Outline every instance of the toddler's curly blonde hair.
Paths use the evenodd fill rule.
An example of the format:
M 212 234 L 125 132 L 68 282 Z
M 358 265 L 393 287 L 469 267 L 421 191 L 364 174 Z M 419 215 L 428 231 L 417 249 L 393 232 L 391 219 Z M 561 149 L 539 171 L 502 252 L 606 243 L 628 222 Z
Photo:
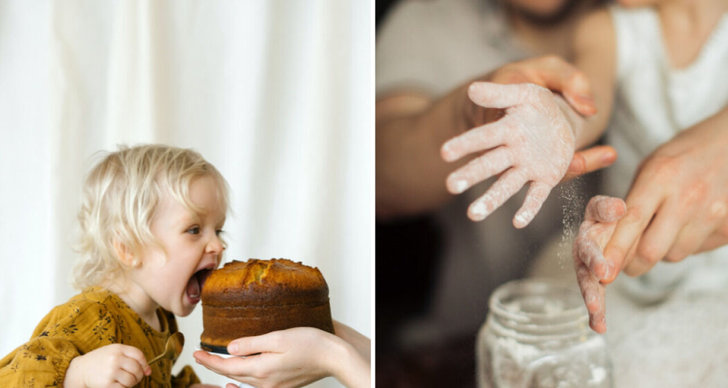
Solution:
M 218 170 L 198 153 L 192 150 L 162 145 L 141 145 L 132 147 L 120 146 L 120 151 L 109 153 L 89 172 L 83 188 L 82 203 L 78 216 L 81 232 L 80 238 L 76 248 L 82 256 L 74 269 L 73 284 L 80 289 L 100 284 L 118 274 L 122 267 L 114 247 L 114 241 L 123 244 L 131 253 L 136 253 L 144 246 L 157 243 L 150 229 L 157 205 L 162 197 L 167 193 L 193 211 L 200 211 L 191 202 L 189 196 L 190 185 L 195 178 L 210 176 L 217 183 L 222 209 L 228 210 L 228 185 Z

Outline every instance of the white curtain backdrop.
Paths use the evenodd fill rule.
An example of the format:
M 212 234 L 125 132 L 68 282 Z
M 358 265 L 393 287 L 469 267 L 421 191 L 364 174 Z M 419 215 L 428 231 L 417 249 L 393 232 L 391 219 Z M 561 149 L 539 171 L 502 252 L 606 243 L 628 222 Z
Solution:
M 158 142 L 196 149 L 220 169 L 231 185 L 232 212 L 225 227 L 229 246 L 225 259 L 287 257 L 319 267 L 329 283 L 333 317 L 372 337 L 373 188 L 373 154 L 372 3 L 360 0 L 162 1 L 0 0 L 0 265 L 0 357 L 27 340 L 38 321 L 55 305 L 62 303 L 77 292 L 69 286 L 70 270 L 76 256 L 71 247 L 77 232 L 76 217 L 82 180 L 96 151 L 116 149 L 116 145 Z M 191 355 L 201 332 L 201 307 L 179 322 L 188 342 L 176 367 L 190 363 L 204 382 L 221 384 L 228 381 L 196 364 Z M 331 377 L 317 386 L 338 386 Z

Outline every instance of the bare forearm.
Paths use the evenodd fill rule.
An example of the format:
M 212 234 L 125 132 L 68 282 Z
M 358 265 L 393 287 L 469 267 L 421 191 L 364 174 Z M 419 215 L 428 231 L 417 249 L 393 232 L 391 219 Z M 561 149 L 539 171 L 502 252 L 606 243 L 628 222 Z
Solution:
M 371 352 L 371 342 L 369 338 L 350 327 L 337 321 L 334 321 L 334 327 L 336 336 L 337 336 L 350 344 L 359 352 L 364 359 L 369 360 Z
M 371 384 L 371 369 L 369 359 L 365 359 L 360 352 L 347 342 L 341 341 L 334 356 L 331 360 L 330 367 L 331 374 L 344 385 L 350 388 L 368 388 Z
M 444 162 L 440 156 L 440 147 L 448 139 L 468 129 L 464 117 L 464 106 L 467 95 L 464 86 L 438 100 L 427 104 L 420 110 L 402 115 L 391 114 L 392 109 L 388 109 L 386 99 L 377 103 L 376 155 L 376 204 L 378 217 L 390 217 L 400 215 L 414 214 L 434 209 L 446 202 L 451 198 L 444 185 L 445 179 L 454 166 Z M 380 111 L 390 113 L 381 118 Z

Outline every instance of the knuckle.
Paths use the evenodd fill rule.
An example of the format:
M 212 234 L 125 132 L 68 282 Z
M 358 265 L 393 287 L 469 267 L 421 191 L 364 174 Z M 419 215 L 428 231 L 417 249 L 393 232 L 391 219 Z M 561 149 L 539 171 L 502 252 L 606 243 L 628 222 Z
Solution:
M 683 251 L 677 250 L 673 250 L 666 255 L 663 260 L 669 262 L 676 263 L 674 262 L 679 262 L 685 259 L 688 256 Z
M 569 75 L 566 80 L 566 82 L 570 85 L 577 85 L 583 82 L 587 81 L 586 75 L 580 71 L 575 69 L 573 69 L 573 70 Z
M 560 56 L 553 54 L 549 54 L 542 57 L 542 58 L 545 64 L 549 66 L 562 66 L 565 62 Z
M 719 237 L 723 239 L 724 240 L 728 240 L 728 222 L 726 222 L 716 230 L 715 233 L 717 233 Z
M 659 155 L 654 155 L 644 163 L 643 170 L 650 176 L 659 181 L 672 178 L 681 170 L 681 163 L 679 158 L 673 156 Z
M 659 246 L 653 243 L 647 242 L 642 242 L 639 246 L 637 250 L 637 255 L 650 264 L 654 264 L 658 262 L 663 258 L 664 254 Z
M 640 221 L 643 217 L 645 212 L 640 205 L 634 205 L 627 208 L 624 217 L 625 222 L 631 223 L 635 223 Z
M 704 203 L 707 197 L 710 190 L 708 182 L 700 178 L 698 178 L 690 184 L 685 187 L 683 194 L 681 198 L 682 207 L 699 203 Z

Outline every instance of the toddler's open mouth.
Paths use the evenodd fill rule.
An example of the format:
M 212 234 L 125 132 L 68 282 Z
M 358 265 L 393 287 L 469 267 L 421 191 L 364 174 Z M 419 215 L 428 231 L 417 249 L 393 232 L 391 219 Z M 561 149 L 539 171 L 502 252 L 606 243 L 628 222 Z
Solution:
M 192 304 L 197 304 L 200 300 L 200 295 L 202 287 L 206 279 L 210 274 L 214 268 L 203 268 L 194 273 L 187 284 L 186 291 L 187 296 Z

